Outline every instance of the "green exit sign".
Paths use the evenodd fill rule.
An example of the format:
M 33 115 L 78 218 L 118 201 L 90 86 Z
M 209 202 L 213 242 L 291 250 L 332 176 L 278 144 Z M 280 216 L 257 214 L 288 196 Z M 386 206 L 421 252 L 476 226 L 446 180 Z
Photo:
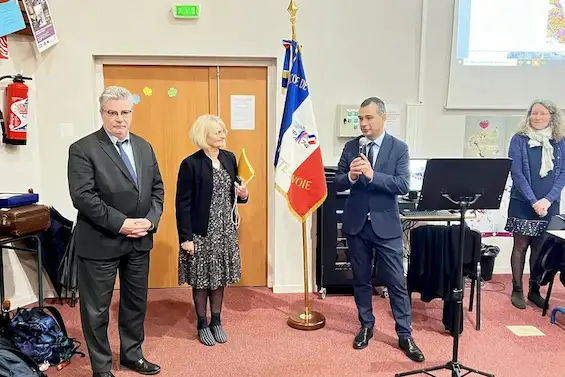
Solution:
M 199 18 L 200 16 L 201 6 L 194 4 L 177 4 L 173 6 L 173 13 L 176 18 L 186 18 L 184 19 Z

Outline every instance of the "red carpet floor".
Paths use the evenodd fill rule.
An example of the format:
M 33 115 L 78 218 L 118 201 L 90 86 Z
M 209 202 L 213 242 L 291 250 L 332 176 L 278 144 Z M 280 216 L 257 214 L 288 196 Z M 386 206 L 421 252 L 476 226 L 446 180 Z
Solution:
M 409 361 L 397 347 L 394 325 L 387 299 L 374 297 L 375 316 L 377 320 L 375 336 L 366 349 L 360 351 L 352 349 L 352 340 L 358 328 L 355 305 L 352 296 L 328 296 L 324 301 L 312 294 L 312 308 L 323 313 L 328 318 L 325 328 L 310 333 L 294 330 L 286 325 L 287 316 L 293 310 L 301 309 L 303 296 L 299 294 L 274 295 L 268 288 L 245 288 L 233 287 L 226 291 L 225 305 L 222 319 L 230 340 L 227 344 L 205 347 L 197 341 L 195 327 L 195 317 L 189 288 L 151 290 L 146 326 L 145 355 L 149 360 L 160 364 L 162 369 L 160 376 L 176 377 L 197 376 L 384 376 L 390 377 L 399 372 L 443 363 L 451 359 L 453 338 L 444 332 L 441 320 L 443 303 L 438 300 L 425 304 L 415 294 L 413 301 L 413 336 L 426 355 L 426 362 L 419 364 Z M 511 305 L 509 295 L 510 277 L 498 275 L 483 287 L 481 331 L 474 330 L 475 314 L 465 310 L 465 327 L 460 343 L 460 360 L 463 364 L 492 373 L 499 377 L 549 377 L 565 375 L 565 316 L 559 317 L 557 325 L 549 324 L 549 316 L 543 318 L 539 309 L 530 306 L 525 310 L 518 310 Z M 135 372 L 118 371 L 119 338 L 117 332 L 117 316 L 118 302 L 116 293 L 111 309 L 110 336 L 114 357 L 114 373 L 117 377 L 136 376 Z M 51 368 L 47 374 L 51 377 L 91 377 L 88 359 L 75 356 L 71 364 L 61 371 Z M 78 306 L 74 308 L 60 306 L 70 335 L 82 340 Z M 544 336 L 518 337 L 505 327 L 509 325 L 531 325 L 542 331 Z M 565 306 L 565 291 L 557 280 L 550 306 Z M 450 372 L 438 372 L 436 376 L 451 376 Z M 80 349 L 86 353 L 84 342 Z M 468 289 L 465 301 L 468 307 Z

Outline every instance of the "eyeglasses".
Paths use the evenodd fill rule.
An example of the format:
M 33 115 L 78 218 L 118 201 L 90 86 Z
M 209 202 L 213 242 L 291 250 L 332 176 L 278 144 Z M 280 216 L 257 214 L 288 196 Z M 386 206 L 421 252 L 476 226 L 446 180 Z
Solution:
M 227 130 L 222 129 L 218 130 L 210 134 L 215 136 L 224 135 L 224 136 L 228 134 Z
M 125 117 L 129 117 L 132 113 L 132 110 L 123 110 L 120 112 L 118 112 L 114 110 L 107 110 L 101 109 L 101 112 L 105 113 L 111 118 L 115 118 L 119 116 L 117 115 L 120 115 L 125 118 Z

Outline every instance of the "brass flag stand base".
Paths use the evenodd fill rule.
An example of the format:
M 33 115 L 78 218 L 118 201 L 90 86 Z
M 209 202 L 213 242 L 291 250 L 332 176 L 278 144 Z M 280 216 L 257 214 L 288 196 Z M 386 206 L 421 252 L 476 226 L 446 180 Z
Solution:
M 312 311 L 308 313 L 310 314 L 303 313 L 296 315 L 291 315 L 288 319 L 287 324 L 291 327 L 295 329 L 302 330 L 316 330 L 325 327 L 325 317 L 319 312 Z
M 290 327 L 300 330 L 316 330 L 324 327 L 326 320 L 323 314 L 310 310 L 309 297 L 308 264 L 307 241 L 306 220 L 302 224 L 303 255 L 304 275 L 304 296 L 305 310 L 301 313 L 292 315 L 288 318 L 287 323 Z

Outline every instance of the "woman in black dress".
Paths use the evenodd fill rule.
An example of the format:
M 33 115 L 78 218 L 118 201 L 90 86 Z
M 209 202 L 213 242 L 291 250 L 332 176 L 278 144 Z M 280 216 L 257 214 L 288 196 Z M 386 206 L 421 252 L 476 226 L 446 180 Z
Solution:
M 511 301 L 514 306 L 521 309 L 526 308 L 522 285 L 523 273 L 527 249 L 530 247 L 530 275 L 528 299 L 539 307 L 543 307 L 544 302 L 537 279 L 538 275 L 534 268 L 541 248 L 541 235 L 545 231 L 551 217 L 560 213 L 561 192 L 565 184 L 565 168 L 564 164 L 565 154 L 565 120 L 562 114 L 553 103 L 543 100 L 534 102 L 529 108 L 527 115 L 516 134 L 512 137 L 509 148 L 509 156 L 512 160 L 511 174 L 512 185 L 506 230 L 513 233 L 514 244 L 511 256 L 511 263 L 513 282 Z
M 179 285 L 186 283 L 192 286 L 193 299 L 197 316 L 197 328 L 200 341 L 207 346 L 227 342 L 227 336 L 223 328 L 220 318 L 225 286 L 238 282 L 241 275 L 241 265 L 238 234 L 238 227 L 236 203 L 246 203 L 248 199 L 248 191 L 246 187 L 237 183 L 238 177 L 236 158 L 232 152 L 224 150 L 227 129 L 224 123 L 219 117 L 212 115 L 201 115 L 191 127 L 191 141 L 201 149 L 182 161 L 178 175 L 176 199 L 176 214 L 180 245 L 179 266 Z M 210 306 L 211 322 L 207 320 L 208 297 Z

